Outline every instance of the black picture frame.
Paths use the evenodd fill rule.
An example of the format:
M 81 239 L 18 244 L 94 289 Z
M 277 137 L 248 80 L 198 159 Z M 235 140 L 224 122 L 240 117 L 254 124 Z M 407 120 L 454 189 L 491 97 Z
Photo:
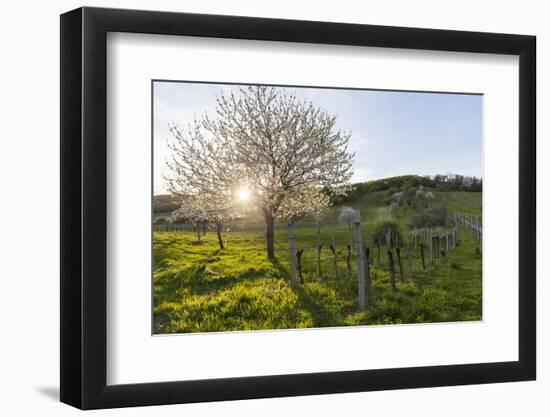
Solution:
M 93 8 L 83 7 L 61 15 L 61 307 L 61 401 L 82 409 L 90 409 L 335 393 L 533 380 L 536 376 L 536 128 L 536 38 L 531 36 L 364 25 L 164 12 Z M 107 226 L 107 180 L 106 41 L 108 32 L 120 32 L 328 44 L 517 55 L 519 59 L 519 307 L 519 361 L 505 362 L 248 377 L 107 386 L 107 308 L 106 262 Z

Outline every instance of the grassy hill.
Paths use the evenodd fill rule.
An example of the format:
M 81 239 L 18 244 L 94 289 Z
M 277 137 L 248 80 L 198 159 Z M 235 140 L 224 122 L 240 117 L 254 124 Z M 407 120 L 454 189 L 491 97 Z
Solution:
M 410 233 L 409 224 L 416 211 L 413 205 L 403 204 L 391 212 L 386 199 L 388 190 L 367 192 L 352 201 L 332 206 L 321 229 L 321 278 L 316 274 L 316 229 L 309 221 L 299 222 L 295 229 L 296 248 L 305 250 L 302 257 L 303 284 L 296 287 L 290 286 L 288 242 L 285 225 L 278 225 L 275 232 L 277 260 L 271 261 L 265 257 L 265 239 L 261 232 L 224 232 L 226 247 L 223 251 L 218 247 L 215 233 L 209 232 L 198 241 L 194 232 L 154 232 L 154 333 L 168 333 L 297 328 L 339 326 L 481 320 L 482 314 L 482 259 L 480 242 L 464 228 L 459 227 L 459 245 L 423 271 L 418 248 L 402 260 L 403 280 L 398 276 L 397 292 L 391 290 L 387 255 L 383 249 L 378 258 L 377 247 L 371 239 L 377 221 L 391 218 L 397 221 L 405 237 Z M 373 307 L 364 312 L 359 311 L 357 305 L 356 253 L 351 258 L 352 271 L 348 272 L 346 260 L 347 246 L 354 235 L 347 225 L 336 223 L 338 212 L 343 204 L 360 209 L 362 214 L 362 233 L 372 251 L 372 281 Z M 443 192 L 433 188 L 434 202 L 445 203 L 451 212 L 481 215 L 481 193 L 460 191 Z M 336 245 L 337 271 L 329 246 L 333 241 Z M 454 227 L 450 217 L 446 227 Z

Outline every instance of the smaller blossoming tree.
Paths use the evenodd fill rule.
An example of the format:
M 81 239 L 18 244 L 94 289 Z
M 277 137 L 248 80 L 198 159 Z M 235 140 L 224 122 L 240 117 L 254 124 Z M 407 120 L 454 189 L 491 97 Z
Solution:
M 338 219 L 340 223 L 345 223 L 349 225 L 347 226 L 351 229 L 352 224 L 360 220 L 360 211 L 352 208 L 351 207 L 343 206 L 341 209 Z
M 220 249 L 224 249 L 224 245 L 221 233 L 224 225 L 235 217 L 235 211 L 230 198 L 219 193 L 202 191 L 204 192 L 184 197 L 183 202 L 181 207 L 173 213 L 172 218 L 175 219 L 182 218 L 197 224 L 198 239 L 200 240 L 199 224 L 205 223 L 215 227 Z

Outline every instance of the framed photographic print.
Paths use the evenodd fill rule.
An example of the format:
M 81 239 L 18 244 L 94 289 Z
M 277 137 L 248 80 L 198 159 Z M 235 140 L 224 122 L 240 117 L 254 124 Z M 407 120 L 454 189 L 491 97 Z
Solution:
M 242 17 L 92 8 L 81 8 L 61 15 L 61 401 L 85 409 L 531 380 L 536 376 L 535 257 L 536 240 L 535 37 L 528 36 Z

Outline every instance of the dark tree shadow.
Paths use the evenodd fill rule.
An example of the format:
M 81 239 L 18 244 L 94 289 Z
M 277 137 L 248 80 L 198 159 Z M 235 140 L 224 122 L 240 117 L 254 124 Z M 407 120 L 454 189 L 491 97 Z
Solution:
M 276 257 L 274 258 L 270 258 L 269 260 L 279 275 L 284 278 L 289 279 L 290 279 L 290 273 L 279 261 Z
M 324 327 L 335 326 L 339 324 L 341 320 L 341 317 L 339 313 L 334 311 L 334 309 L 326 306 L 324 298 L 318 298 L 309 293 L 302 287 L 298 286 L 295 291 L 298 296 L 298 301 L 297 308 L 308 311 L 311 315 L 314 321 L 314 327 Z

